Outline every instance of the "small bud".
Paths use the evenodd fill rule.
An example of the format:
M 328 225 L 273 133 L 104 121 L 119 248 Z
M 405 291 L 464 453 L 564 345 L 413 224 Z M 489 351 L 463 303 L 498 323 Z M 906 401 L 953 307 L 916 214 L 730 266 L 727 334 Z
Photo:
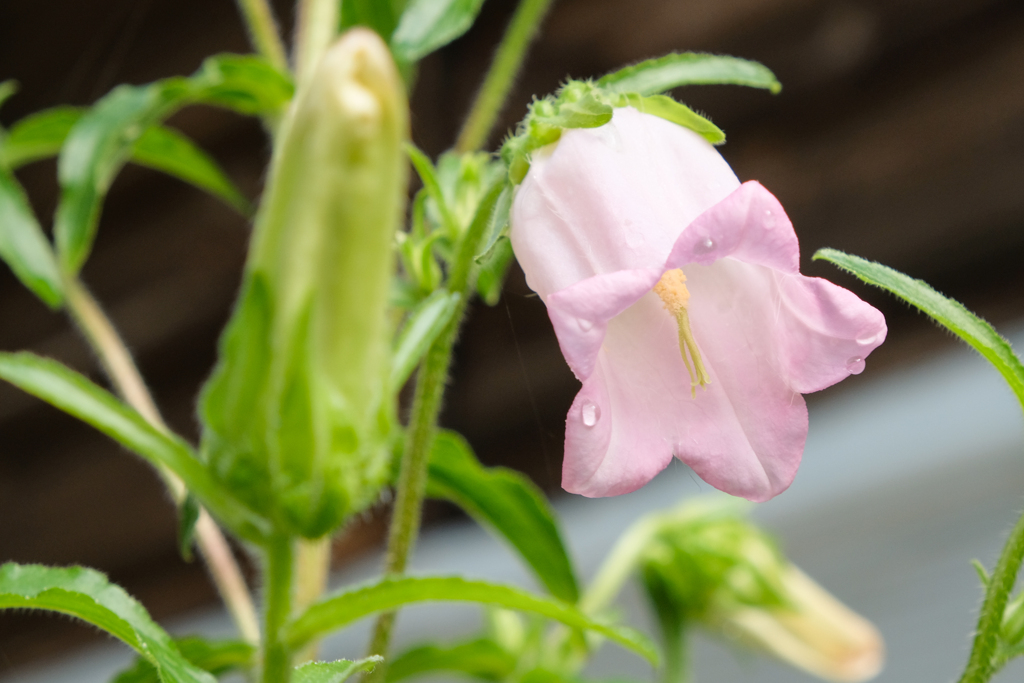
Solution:
M 402 146 L 407 137 L 408 123 L 404 89 L 386 46 L 369 30 L 352 29 L 326 51 L 311 77 L 302 86 L 281 129 L 263 202 L 256 222 L 242 295 L 221 342 L 221 360 L 203 395 L 201 409 L 205 424 L 204 450 L 215 474 L 243 501 L 270 517 L 279 529 L 309 537 L 322 536 L 374 500 L 387 472 L 393 397 L 387 391 L 389 330 L 386 314 L 396 232 L 403 214 L 407 172 Z
M 872 624 L 850 610 L 785 559 L 767 535 L 737 513 L 735 506 L 697 501 L 659 517 L 658 527 L 644 547 L 639 562 L 649 593 L 660 600 L 668 600 L 672 605 L 658 607 L 664 613 L 677 614 L 682 624 L 696 622 L 721 635 L 765 651 L 794 666 L 831 681 L 852 682 L 869 680 L 880 672 L 885 652 L 881 636 Z

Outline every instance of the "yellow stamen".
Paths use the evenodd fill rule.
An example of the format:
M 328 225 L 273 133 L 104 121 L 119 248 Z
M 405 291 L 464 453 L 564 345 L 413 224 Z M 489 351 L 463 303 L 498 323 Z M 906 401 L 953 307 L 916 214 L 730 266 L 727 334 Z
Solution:
M 677 319 L 680 352 L 691 379 L 691 394 L 695 398 L 697 385 L 705 388 L 710 382 L 710 378 L 703 364 L 698 346 L 693 336 L 689 321 L 687 306 L 690 298 L 690 294 L 685 284 L 686 278 L 681 269 L 673 269 L 665 273 L 653 289 L 662 300 L 665 308 Z

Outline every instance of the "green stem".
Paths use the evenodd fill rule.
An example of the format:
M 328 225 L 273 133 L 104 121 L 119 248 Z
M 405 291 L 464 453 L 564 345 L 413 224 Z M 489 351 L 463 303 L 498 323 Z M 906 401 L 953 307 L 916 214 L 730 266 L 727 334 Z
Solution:
M 267 0 L 236 0 L 247 27 L 251 41 L 256 50 L 274 66 L 283 73 L 288 73 L 289 69 L 285 51 L 271 8 Z
M 332 538 L 329 534 L 318 540 L 299 539 L 295 563 L 295 582 L 294 611 L 298 614 L 321 597 L 326 589 L 331 561 Z M 301 649 L 296 658 L 298 663 L 316 660 L 319 648 L 319 640 L 314 640 Z
M 988 583 L 978 622 L 975 638 L 967 666 L 959 683 L 987 683 L 996 672 L 995 656 L 999 642 L 999 636 L 1006 606 L 1024 557 L 1024 516 L 1022 516 L 1012 530 Z
M 286 683 L 290 680 L 291 666 L 291 652 L 283 637 L 283 629 L 291 615 L 294 566 L 294 551 L 292 538 L 285 536 L 271 538 L 265 547 L 264 590 L 264 634 L 261 683 Z
M 494 57 L 488 73 L 459 135 L 455 149 L 461 153 L 476 151 L 484 145 L 504 105 L 512 85 L 522 66 L 526 51 L 550 5 L 552 0 L 521 0 Z
M 449 291 L 460 295 L 452 321 L 429 349 L 418 372 L 416 388 L 396 490 L 396 498 L 391 520 L 385 564 L 385 576 L 404 573 L 418 536 L 431 449 L 436 431 L 436 425 L 450 365 L 452 351 L 466 308 L 466 303 L 472 290 L 474 259 L 489 221 L 491 211 L 503 185 L 499 183 L 493 186 L 481 202 L 477 214 L 462 240 L 446 286 Z M 379 615 L 368 654 L 386 655 L 395 616 L 392 612 Z M 379 665 L 365 680 L 382 681 L 386 670 L 386 665 Z
M 127 348 L 101 307 L 79 280 L 66 277 L 65 285 L 67 309 L 75 323 L 89 343 L 118 394 L 153 426 L 165 432 L 170 433 Z M 217 589 L 236 624 L 242 638 L 254 645 L 260 641 L 258 620 L 250 592 L 229 545 L 218 526 L 205 510 L 201 510 L 195 533 L 196 543 Z M 180 505 L 186 498 L 187 492 L 182 481 L 169 470 L 163 469 L 160 473 L 169 489 L 176 504 Z
M 295 38 L 293 50 L 293 59 L 295 66 L 296 82 L 301 84 L 311 76 L 316 65 L 337 34 L 340 4 L 339 0 L 300 0 L 297 7 Z

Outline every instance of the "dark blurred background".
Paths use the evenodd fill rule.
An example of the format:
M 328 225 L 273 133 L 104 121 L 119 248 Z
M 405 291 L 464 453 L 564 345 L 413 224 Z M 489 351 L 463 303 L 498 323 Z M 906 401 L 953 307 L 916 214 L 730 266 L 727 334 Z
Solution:
M 916 313 L 808 258 L 819 247 L 832 246 L 887 263 L 932 283 L 998 324 L 1021 316 L 1024 300 L 1024 4 L 1017 0 L 556 0 L 491 145 L 520 119 L 531 96 L 552 92 L 564 78 L 596 76 L 630 62 L 681 49 L 727 53 L 762 61 L 785 84 L 781 96 L 730 87 L 690 88 L 675 95 L 710 116 L 730 137 L 722 152 L 743 180 L 758 179 L 779 197 L 798 229 L 806 271 L 847 285 L 887 313 L 890 340 L 871 356 L 866 373 L 843 384 L 852 385 L 951 343 Z M 182 562 L 175 549 L 175 512 L 150 468 L 92 430 L 5 385 L 0 385 L 0 561 L 89 564 L 110 574 L 161 619 L 216 600 L 201 566 Z M 149 170 L 128 166 L 113 186 L 84 279 L 123 332 L 172 427 L 196 438 L 195 397 L 214 360 L 215 342 L 236 294 L 249 229 L 242 217 L 197 190 Z M 140 83 L 195 70 L 207 54 L 250 50 L 231 0 L 3 0 L 0 4 L 0 78 L 20 81 L 21 91 L 0 110 L 5 127 L 39 109 L 59 104 L 89 105 L 119 82 Z M 484 462 L 521 468 L 554 495 L 558 487 L 564 414 L 578 386 L 558 352 L 544 309 L 513 267 L 502 300 L 495 308 L 475 307 L 460 342 L 443 422 L 465 433 Z M 473 31 L 422 63 L 412 98 L 414 140 L 433 156 L 450 146 L 514 5 L 510 0 L 488 0 Z M 0 265 L 0 348 L 51 355 L 103 381 L 87 348 L 61 315 L 47 311 Z M 258 123 L 214 109 L 193 106 L 169 121 L 209 150 L 250 197 L 260 192 L 269 147 Z M 96 637 L 91 631 L 56 618 L 0 616 L 0 672 Z M 18 174 L 44 224 L 56 208 L 55 162 L 32 163 Z M 387 514 L 381 508 L 354 524 L 336 545 L 338 563 L 378 544 Z M 285 30 L 292 21 L 290 2 L 275 3 Z M 454 513 L 440 506 L 430 511 L 434 521 Z

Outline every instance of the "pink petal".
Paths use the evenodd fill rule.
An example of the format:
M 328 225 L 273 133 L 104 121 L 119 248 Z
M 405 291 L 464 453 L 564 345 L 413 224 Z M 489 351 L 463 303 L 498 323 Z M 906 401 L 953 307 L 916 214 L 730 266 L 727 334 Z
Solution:
M 531 288 L 546 301 L 548 295 L 597 274 L 661 266 L 679 234 L 696 217 L 731 193 L 740 184 L 728 165 L 711 145 L 693 131 L 630 108 L 616 109 L 611 122 L 599 128 L 566 130 L 557 145 L 534 153 L 530 171 L 516 193 L 511 216 L 510 240 Z

